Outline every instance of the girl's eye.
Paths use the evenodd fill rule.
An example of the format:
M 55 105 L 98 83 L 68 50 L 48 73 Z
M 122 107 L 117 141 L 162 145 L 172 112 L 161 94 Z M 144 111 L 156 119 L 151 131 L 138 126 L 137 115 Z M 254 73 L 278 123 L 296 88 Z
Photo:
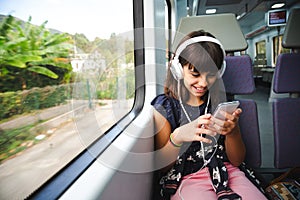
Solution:
M 194 67 L 190 69 L 189 69 L 192 76 L 197 77 L 201 76 L 200 75 L 200 74 Z
M 196 72 L 191 72 L 191 75 L 194 77 L 199 77 L 200 75 L 200 73 Z

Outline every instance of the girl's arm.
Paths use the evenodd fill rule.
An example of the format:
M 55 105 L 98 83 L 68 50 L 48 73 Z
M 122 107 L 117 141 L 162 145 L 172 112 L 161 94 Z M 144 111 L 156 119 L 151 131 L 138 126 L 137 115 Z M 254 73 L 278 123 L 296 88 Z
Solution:
M 166 171 L 171 168 L 178 155 L 180 148 L 173 145 L 169 142 L 170 138 L 171 131 L 171 127 L 170 123 L 166 120 L 164 116 L 159 113 L 158 111 L 154 110 L 154 119 L 155 131 L 155 135 L 156 165 L 159 169 L 160 168 L 162 167 L 163 171 Z M 176 140 L 175 138 L 174 143 Z
M 244 160 L 246 152 L 245 146 L 242 139 L 239 127 L 237 125 L 230 133 L 226 135 L 225 144 L 226 153 L 228 158 L 232 165 L 237 166 L 239 166 Z
M 201 137 L 200 134 L 206 134 L 215 135 L 215 132 L 205 128 L 201 125 L 209 125 L 211 116 L 210 114 L 200 116 L 200 117 L 193 121 L 189 123 L 177 128 L 171 133 L 171 126 L 164 116 L 159 113 L 158 111 L 154 110 L 155 137 L 156 160 L 156 164 L 158 168 L 164 167 L 165 170 L 169 169 L 173 164 L 177 157 L 179 153 L 180 147 L 183 142 L 202 141 L 208 143 L 212 142 L 209 139 Z M 170 139 L 170 135 L 171 135 L 172 141 Z

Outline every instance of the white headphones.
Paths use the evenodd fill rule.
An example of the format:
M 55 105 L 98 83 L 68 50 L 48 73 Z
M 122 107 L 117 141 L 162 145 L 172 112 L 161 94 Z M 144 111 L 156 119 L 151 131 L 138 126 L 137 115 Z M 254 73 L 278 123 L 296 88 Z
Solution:
M 218 73 L 219 73 L 219 77 L 222 77 L 225 71 L 226 67 L 226 63 L 225 58 L 226 54 L 224 49 L 223 46 L 220 41 L 212 37 L 208 36 L 197 36 L 199 37 L 194 37 L 187 40 L 181 44 L 178 48 L 175 53 L 175 55 L 171 63 L 170 69 L 173 76 L 177 81 L 181 79 L 183 79 L 183 70 L 182 66 L 179 61 L 179 56 L 181 53 L 188 45 L 199 42 L 212 42 L 219 45 L 222 50 L 223 54 L 223 63 Z

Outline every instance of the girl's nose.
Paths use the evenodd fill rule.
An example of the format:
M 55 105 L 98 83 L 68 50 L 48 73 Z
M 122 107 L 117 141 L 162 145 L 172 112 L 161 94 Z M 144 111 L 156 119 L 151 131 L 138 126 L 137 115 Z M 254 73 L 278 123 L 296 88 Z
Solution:
M 208 83 L 207 81 L 207 77 L 205 75 L 201 75 L 198 79 L 198 85 L 202 87 L 207 87 Z

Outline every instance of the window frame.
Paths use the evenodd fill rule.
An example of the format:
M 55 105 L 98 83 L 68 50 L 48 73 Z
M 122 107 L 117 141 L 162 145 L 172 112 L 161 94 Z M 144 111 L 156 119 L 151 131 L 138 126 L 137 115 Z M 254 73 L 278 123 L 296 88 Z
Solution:
M 263 49 L 261 49 L 262 47 L 262 43 L 264 47 L 264 54 L 266 57 L 266 40 L 262 40 L 255 43 L 256 52 L 256 55 L 261 54 L 263 54 L 259 52 Z
M 133 17 L 134 39 L 134 53 L 135 75 L 135 96 L 132 109 L 101 136 L 88 147 L 84 150 L 70 162 L 47 181 L 38 188 L 30 195 L 25 199 L 57 199 L 88 169 L 107 148 L 123 131 L 139 114 L 142 110 L 144 105 L 145 99 L 145 62 L 144 39 L 144 2 L 139 0 L 132 0 L 133 6 Z

